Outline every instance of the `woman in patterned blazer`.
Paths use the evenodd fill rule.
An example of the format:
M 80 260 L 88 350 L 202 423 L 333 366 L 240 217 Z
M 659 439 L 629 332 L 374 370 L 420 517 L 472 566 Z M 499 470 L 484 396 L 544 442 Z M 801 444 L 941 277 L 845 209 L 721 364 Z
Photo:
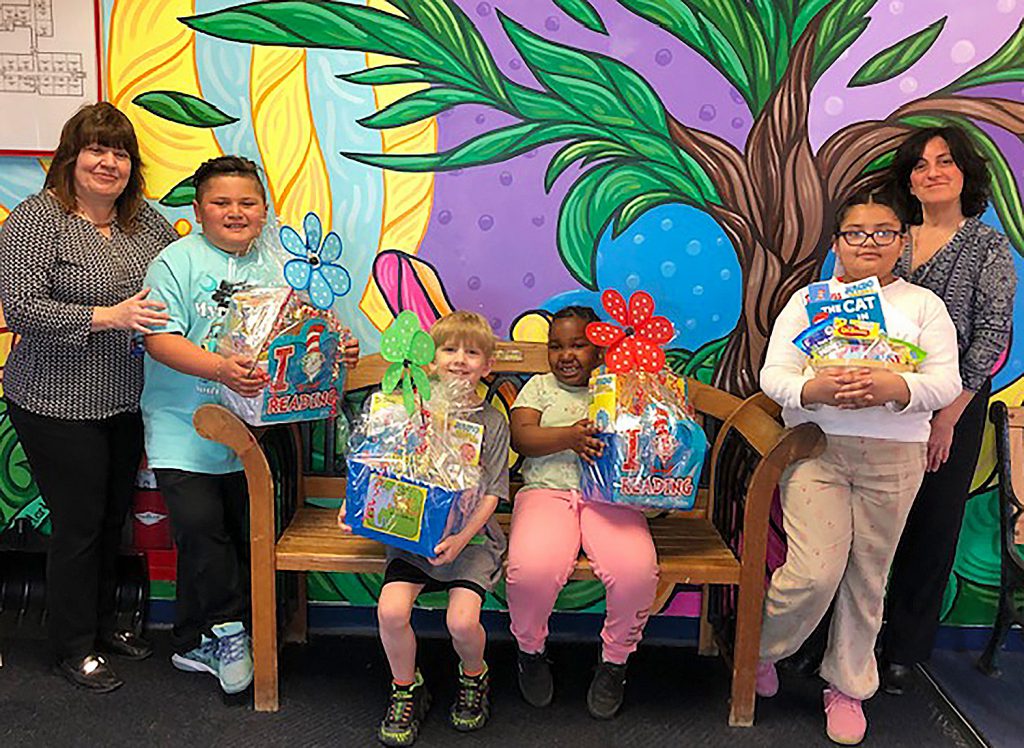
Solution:
M 130 632 L 115 630 L 115 559 L 142 451 L 142 425 L 139 412 L 143 360 L 133 349 L 133 336 L 164 325 L 163 304 L 148 300 L 141 285 L 147 265 L 177 234 L 144 200 L 142 168 L 136 136 L 128 117 L 106 102 L 81 108 L 65 125 L 42 191 L 17 205 L 0 230 L 0 299 L 8 325 L 20 338 L 5 367 L 3 385 L 7 409 L 51 515 L 53 531 L 47 559 L 48 628 L 59 672 L 77 686 L 103 693 L 123 684 L 100 651 L 141 660 L 152 652 L 148 644 Z
M 963 392 L 952 404 L 933 414 L 928 451 L 928 471 L 911 511 L 893 563 L 887 601 L 887 621 L 882 638 L 883 688 L 890 694 L 902 694 L 914 665 L 930 658 L 939 622 L 940 608 L 953 562 L 966 502 L 980 450 L 993 368 L 1009 343 L 1016 281 L 1008 238 L 978 219 L 988 204 L 991 178 L 985 162 L 960 127 L 924 128 L 912 134 L 898 150 L 891 171 L 903 203 L 903 218 L 910 226 L 909 241 L 894 272 L 915 284 L 928 288 L 943 299 L 956 327 Z

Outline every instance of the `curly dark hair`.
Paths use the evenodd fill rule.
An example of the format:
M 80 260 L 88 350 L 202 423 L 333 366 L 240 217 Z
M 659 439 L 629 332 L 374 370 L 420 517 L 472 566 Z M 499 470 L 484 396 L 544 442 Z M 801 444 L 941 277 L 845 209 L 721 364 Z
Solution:
M 266 202 L 266 192 L 260 176 L 260 170 L 256 163 L 244 157 L 231 155 L 226 155 L 205 161 L 195 171 L 191 180 L 195 190 L 195 199 L 198 203 L 201 199 L 203 188 L 211 179 L 221 176 L 238 176 L 251 178 L 256 184 L 265 204 Z
M 77 209 L 75 187 L 75 169 L 78 157 L 82 150 L 94 144 L 113 149 L 123 149 L 130 156 L 131 168 L 127 184 L 115 201 L 116 221 L 124 233 L 134 233 L 138 216 L 144 202 L 144 181 L 139 146 L 133 126 L 127 116 L 107 101 L 81 107 L 63 126 L 59 143 L 52 159 L 44 185 L 70 214 Z
M 600 319 L 596 312 L 590 306 L 576 305 L 570 305 L 559 310 L 552 315 L 551 322 L 553 324 L 556 320 L 574 318 L 579 319 L 587 323 L 599 321 Z
M 921 202 L 910 192 L 910 177 L 928 142 L 935 138 L 942 138 L 948 145 L 952 158 L 963 175 L 963 189 L 960 197 L 962 214 L 967 217 L 977 216 L 985 211 L 991 195 L 991 178 L 986 159 L 977 151 L 968 135 L 962 128 L 954 126 L 920 128 L 909 136 L 897 150 L 891 169 L 892 178 L 896 188 L 895 194 L 899 202 L 899 215 L 906 224 L 916 225 L 922 223 L 923 219 Z

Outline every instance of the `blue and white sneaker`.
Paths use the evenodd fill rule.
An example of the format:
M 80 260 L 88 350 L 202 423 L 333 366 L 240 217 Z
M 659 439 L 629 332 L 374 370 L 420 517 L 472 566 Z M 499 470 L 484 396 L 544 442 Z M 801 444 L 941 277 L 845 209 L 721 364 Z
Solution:
M 217 641 L 203 636 L 201 645 L 183 654 L 176 653 L 171 656 L 171 664 L 177 669 L 188 672 L 197 672 L 206 673 L 217 676 L 219 669 Z
M 212 627 L 218 665 L 217 674 L 222 690 L 228 694 L 242 693 L 253 681 L 253 664 L 250 639 L 246 632 L 242 623 L 236 621 L 219 624 Z

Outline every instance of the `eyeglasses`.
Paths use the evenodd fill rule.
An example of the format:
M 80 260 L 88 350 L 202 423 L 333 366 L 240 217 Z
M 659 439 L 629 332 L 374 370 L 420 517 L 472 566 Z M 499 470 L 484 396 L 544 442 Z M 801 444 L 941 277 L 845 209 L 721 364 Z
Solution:
M 871 238 L 876 246 L 888 246 L 898 237 L 902 235 L 902 231 L 888 230 L 877 230 L 873 232 L 868 232 L 856 230 L 854 231 L 841 231 L 837 232 L 837 236 L 844 239 L 850 246 L 862 246 L 866 244 L 868 239 Z

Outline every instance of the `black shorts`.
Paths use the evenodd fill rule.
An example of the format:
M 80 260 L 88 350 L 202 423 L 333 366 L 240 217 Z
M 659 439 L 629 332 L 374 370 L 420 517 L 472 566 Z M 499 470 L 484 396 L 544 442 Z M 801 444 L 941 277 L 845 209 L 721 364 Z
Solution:
M 477 583 L 467 580 L 440 581 L 431 577 L 421 569 L 401 558 L 396 558 L 389 561 L 385 571 L 383 585 L 393 582 L 403 582 L 423 585 L 421 593 L 426 593 L 448 591 L 453 588 L 465 588 L 478 594 L 482 600 L 486 600 L 486 591 Z

